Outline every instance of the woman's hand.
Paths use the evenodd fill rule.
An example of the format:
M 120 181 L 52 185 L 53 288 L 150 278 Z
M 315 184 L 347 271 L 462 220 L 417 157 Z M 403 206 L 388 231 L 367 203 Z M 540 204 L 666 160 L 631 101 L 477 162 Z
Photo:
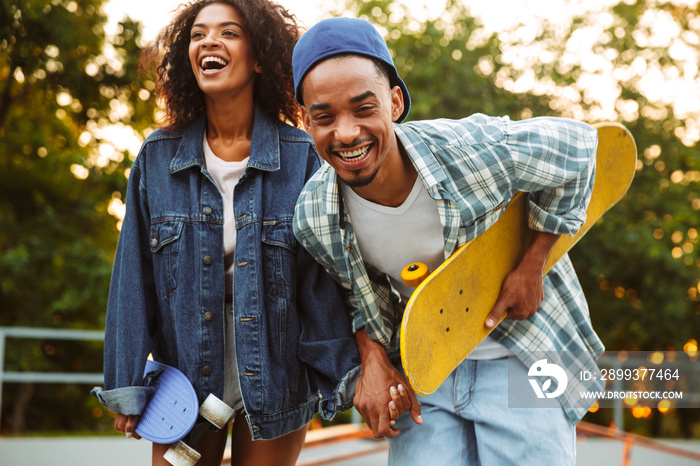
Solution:
M 117 413 L 114 423 L 114 426 L 117 431 L 125 433 L 127 438 L 141 439 L 141 437 L 135 432 L 135 428 L 138 422 L 139 416 L 137 415 L 129 415 L 129 416 Z
M 389 403 L 390 425 L 392 430 L 400 415 L 407 411 L 411 411 L 415 422 L 418 424 L 422 424 L 423 420 L 420 414 L 420 404 L 414 396 L 413 399 L 403 384 L 398 384 L 398 387 L 392 386 L 390 388 L 391 401 Z M 418 414 L 414 417 L 414 407 L 416 402 L 418 404 L 417 409 Z

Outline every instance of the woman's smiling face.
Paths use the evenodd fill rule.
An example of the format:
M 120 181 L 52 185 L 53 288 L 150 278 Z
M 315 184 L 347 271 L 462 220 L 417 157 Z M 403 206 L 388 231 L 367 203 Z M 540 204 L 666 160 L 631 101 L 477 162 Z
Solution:
M 256 75 L 260 70 L 252 49 L 252 45 L 242 17 L 234 7 L 221 3 L 214 3 L 205 7 L 198 13 L 190 32 L 189 57 L 192 69 L 200 89 L 210 98 L 223 94 L 233 95 L 243 92 L 252 93 Z

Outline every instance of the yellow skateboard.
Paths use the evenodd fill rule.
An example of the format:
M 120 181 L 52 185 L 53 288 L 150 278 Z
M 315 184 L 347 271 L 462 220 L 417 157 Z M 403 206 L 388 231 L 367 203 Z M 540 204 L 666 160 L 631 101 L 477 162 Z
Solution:
M 483 324 L 498 298 L 503 280 L 518 264 L 528 244 L 531 231 L 527 225 L 526 209 L 527 195 L 520 192 L 511 202 L 499 220 L 485 232 L 459 249 L 429 276 L 425 264 L 411 264 L 404 269 L 402 277 L 408 286 L 417 286 L 406 306 L 400 332 L 400 346 L 403 368 L 412 387 L 418 394 L 427 395 L 435 391 L 450 374 L 490 332 Z M 587 211 L 587 220 L 575 236 L 563 236 L 557 241 L 545 269 L 545 273 L 590 229 L 601 216 L 624 196 L 634 176 L 636 165 L 636 146 L 633 138 L 627 129 L 615 122 L 596 125 L 599 136 L 594 187 Z

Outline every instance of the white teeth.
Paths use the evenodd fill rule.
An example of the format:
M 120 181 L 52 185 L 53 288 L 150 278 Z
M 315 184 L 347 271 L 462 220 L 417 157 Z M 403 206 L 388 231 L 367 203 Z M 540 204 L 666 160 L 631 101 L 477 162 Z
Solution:
M 335 151 L 343 160 L 348 161 L 352 161 L 363 157 L 369 150 L 370 146 L 369 145 L 356 150 L 343 152 L 344 151 Z
M 210 56 L 202 59 L 201 63 L 201 67 L 205 69 L 206 69 L 206 64 L 211 62 L 219 64 L 223 67 L 227 65 L 228 63 L 224 60 L 218 57 Z

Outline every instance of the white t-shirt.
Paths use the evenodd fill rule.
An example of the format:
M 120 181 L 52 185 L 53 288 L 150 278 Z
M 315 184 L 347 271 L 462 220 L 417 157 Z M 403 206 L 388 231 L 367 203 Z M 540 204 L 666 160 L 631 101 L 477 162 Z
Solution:
M 231 162 L 225 161 L 216 156 L 211 149 L 205 135 L 203 143 L 205 167 L 212 177 L 216 185 L 222 196 L 224 209 L 224 257 L 226 284 L 225 289 L 227 294 L 232 294 L 234 263 L 233 265 L 236 243 L 236 233 L 234 213 L 234 190 L 240 178 L 244 173 L 248 163 L 249 157 L 247 157 L 242 161 L 235 161 Z
M 221 159 L 214 154 L 209 145 L 205 134 L 203 139 L 204 165 L 214 181 L 222 196 L 224 209 L 224 254 L 225 276 L 225 294 L 233 296 L 234 257 L 236 245 L 236 230 L 234 212 L 234 190 L 247 166 L 249 157 L 241 161 L 228 162 Z M 227 302 L 225 309 L 225 359 L 224 396 L 223 401 L 238 412 L 243 410 L 243 405 L 237 371 L 233 310 L 232 302 Z
M 359 196 L 348 186 L 340 182 L 341 191 L 344 199 L 363 260 L 389 276 L 392 285 L 407 302 L 414 289 L 403 284 L 400 273 L 406 265 L 415 262 L 424 262 L 432 272 L 444 261 L 444 234 L 435 200 L 431 198 L 418 176 L 414 187 L 402 205 L 398 207 L 389 207 L 371 202 Z M 469 359 L 496 359 L 512 354 L 507 348 L 489 336 L 470 354 Z

